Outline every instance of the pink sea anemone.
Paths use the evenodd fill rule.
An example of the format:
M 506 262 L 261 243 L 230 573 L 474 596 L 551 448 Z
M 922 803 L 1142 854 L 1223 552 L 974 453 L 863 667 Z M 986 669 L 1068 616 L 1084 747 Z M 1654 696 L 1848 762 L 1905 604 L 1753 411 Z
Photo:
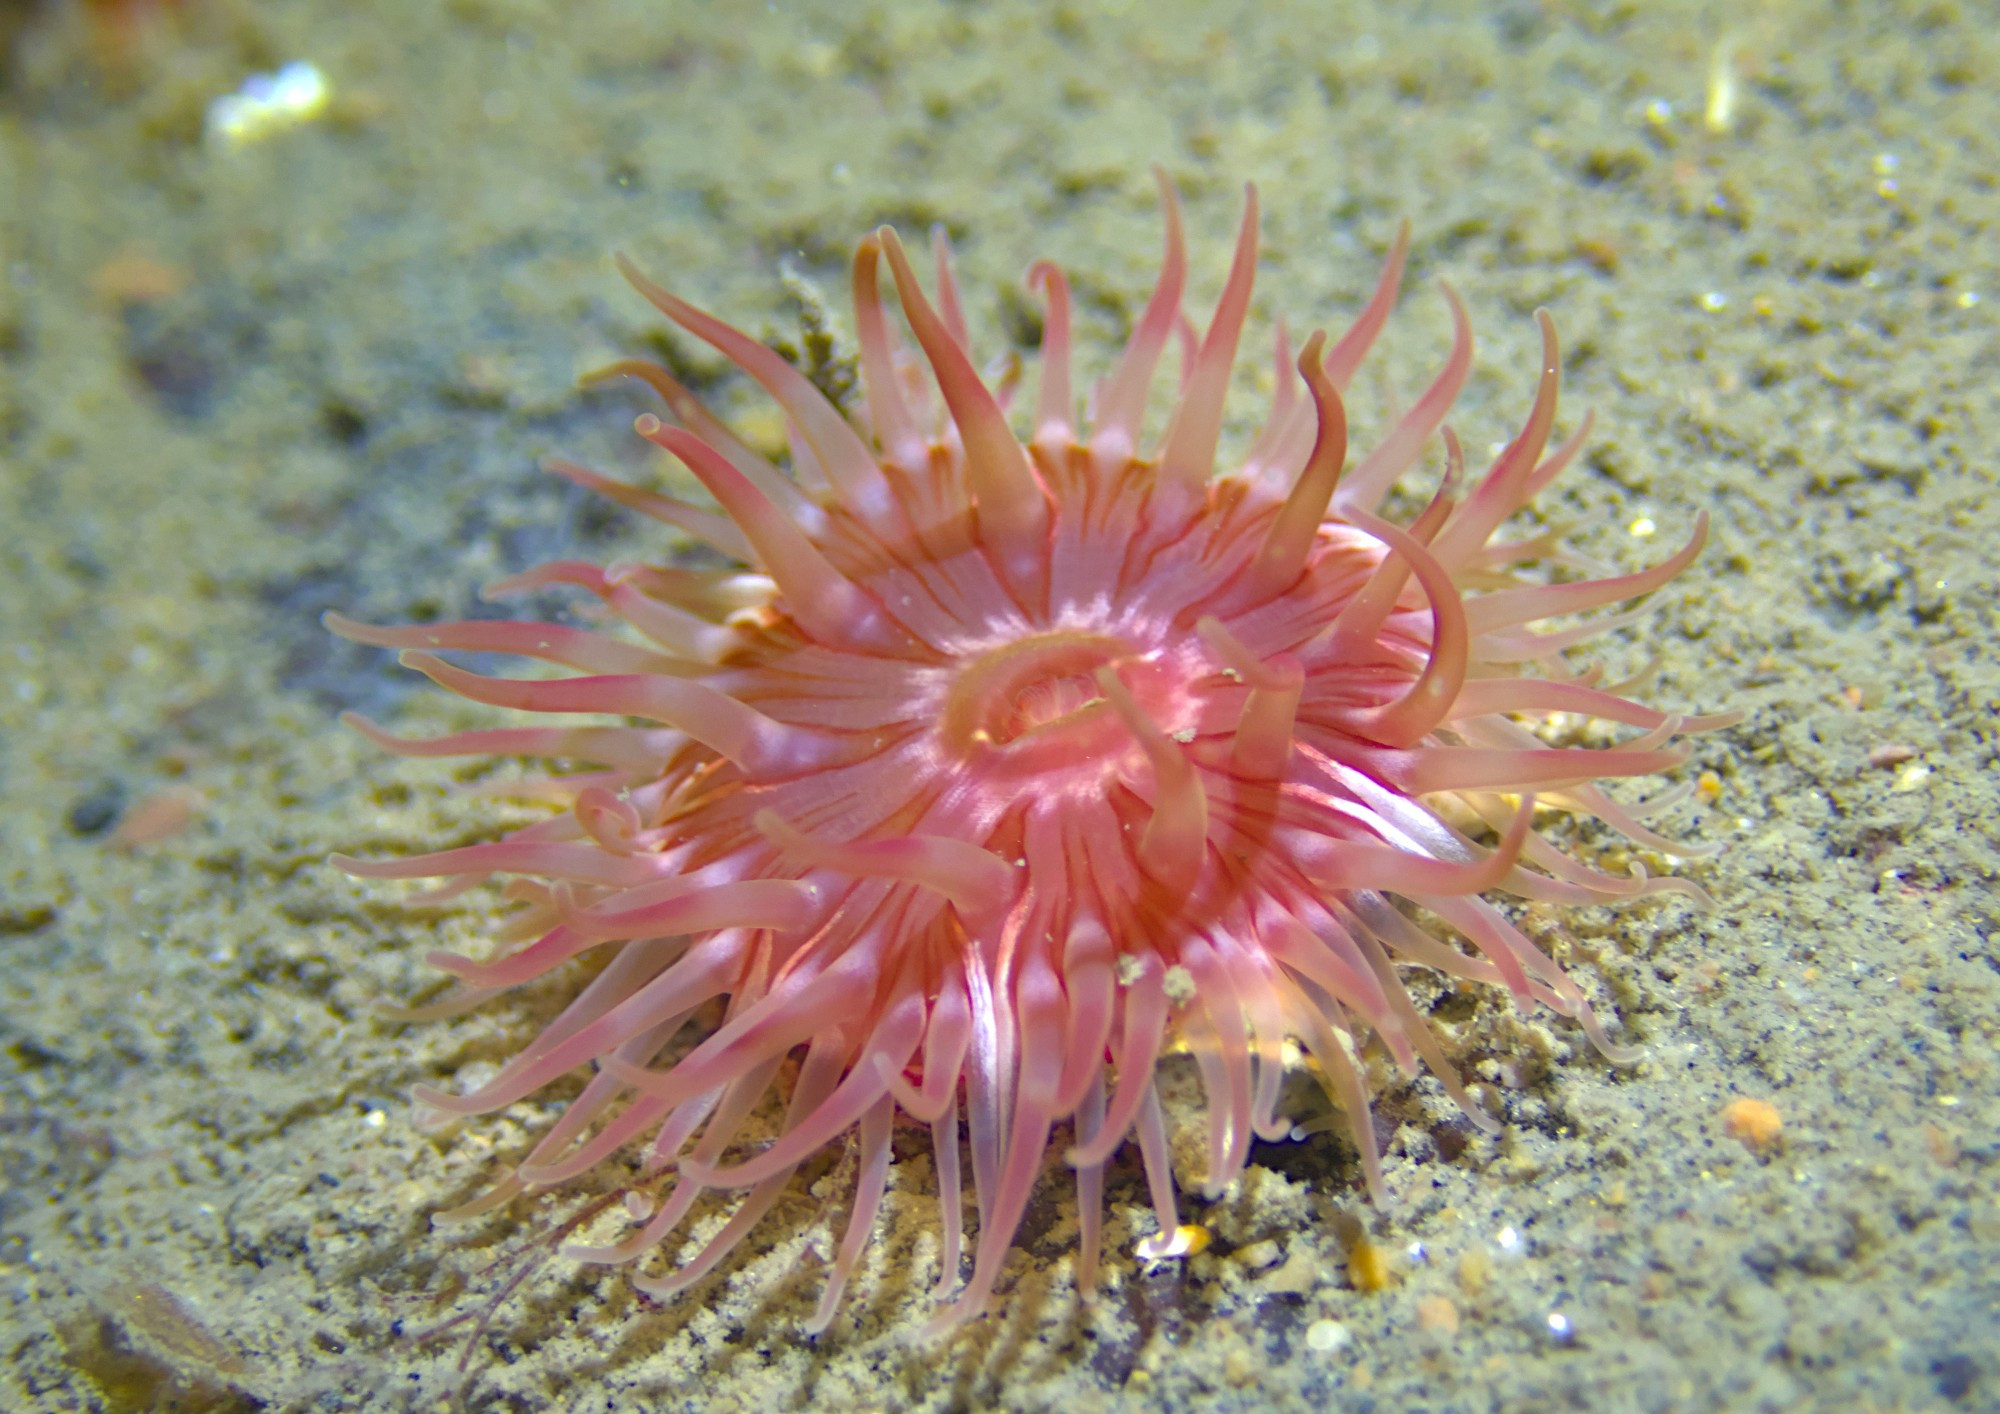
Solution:
M 336 633 L 405 652 L 405 663 L 469 700 L 541 714 L 601 714 L 650 724 L 503 727 L 414 742 L 359 728 L 403 755 L 518 755 L 594 765 L 526 788 L 566 808 L 493 843 L 342 867 L 368 878 L 443 877 L 447 894 L 500 874 L 517 905 L 490 960 L 433 954 L 463 988 L 417 1015 L 446 1015 L 568 965 L 580 978 L 568 1008 L 489 1080 L 463 1095 L 420 1086 L 417 1101 L 434 1121 L 501 1110 L 580 1070 L 588 1077 L 532 1151 L 460 1217 L 572 1180 L 637 1145 L 635 1232 L 616 1246 L 571 1250 L 587 1262 L 636 1263 L 667 1241 L 705 1191 L 748 1190 L 722 1231 L 675 1270 L 636 1283 L 660 1297 L 709 1272 L 767 1212 L 803 1160 L 858 1129 L 858 1182 L 813 1331 L 825 1327 L 878 1215 L 897 1110 L 930 1126 L 940 1193 L 942 1298 L 960 1279 L 962 1112 L 979 1219 L 971 1271 L 942 1325 L 983 1311 L 1059 1124 L 1083 1215 L 1076 1282 L 1093 1285 L 1106 1163 L 1135 1138 L 1163 1235 L 1178 1228 L 1155 1061 L 1176 1040 L 1196 1057 L 1208 1097 L 1206 1192 L 1214 1197 L 1244 1168 L 1252 1138 L 1288 1135 L 1277 1110 L 1287 1037 L 1302 1045 L 1346 1120 L 1370 1192 L 1385 1192 L 1359 1057 L 1371 1037 L 1408 1075 L 1426 1067 L 1481 1130 L 1496 1124 L 1466 1093 L 1398 969 L 1427 968 L 1552 1008 L 1618 1057 L 1580 987 L 1485 895 L 1567 904 L 1619 902 L 1692 885 L 1589 868 L 1534 830 L 1540 808 L 1593 816 L 1644 846 L 1676 851 L 1595 782 L 1671 771 L 1686 758 L 1670 741 L 1731 719 L 1666 715 L 1563 667 L 1564 650 L 1632 621 L 1628 614 L 1534 627 L 1655 591 L 1692 562 L 1705 535 L 1642 573 L 1583 579 L 1549 532 L 1494 538 L 1578 453 L 1589 421 L 1552 451 L 1558 344 L 1544 312 L 1540 380 L 1525 425 L 1472 485 L 1446 418 L 1473 361 L 1466 310 L 1447 286 L 1454 344 L 1435 380 L 1375 448 L 1349 468 L 1342 393 L 1391 312 L 1407 251 L 1399 234 L 1368 305 L 1337 343 L 1312 333 L 1294 364 L 1280 327 L 1273 406 L 1240 466 L 1213 465 L 1259 248 L 1254 189 L 1217 311 L 1199 339 L 1181 316 L 1186 261 L 1177 196 L 1162 178 L 1167 250 L 1157 287 L 1080 427 L 1071 378 L 1071 296 L 1060 269 L 1037 263 L 1026 278 L 1046 302 L 1039 394 L 1025 445 L 976 366 L 943 241 L 933 304 L 890 229 L 861 241 L 852 274 L 864 403 L 847 416 L 778 354 L 620 265 L 640 294 L 763 386 L 787 416 L 791 475 L 749 449 L 663 369 L 631 361 L 604 371 L 650 383 L 676 420 L 639 417 L 637 433 L 687 464 L 721 514 L 557 463 L 552 470 L 710 545 L 749 570 L 555 562 L 491 586 L 494 595 L 574 585 L 633 634 L 535 622 L 470 621 L 384 629 L 329 616 Z M 1377 503 L 1441 433 L 1443 485 L 1407 526 L 1381 518 Z M 1176 411 L 1156 452 L 1140 454 L 1142 415 L 1157 366 L 1178 329 L 1185 349 Z M 1599 748 L 1548 746 L 1521 720 L 1553 713 L 1628 725 L 1634 738 Z M 517 653 L 581 675 L 537 680 L 487 678 L 445 663 L 432 650 Z M 890 332 L 878 270 L 884 259 L 921 362 Z M 789 1084 L 776 1138 L 753 1148 L 761 1100 Z

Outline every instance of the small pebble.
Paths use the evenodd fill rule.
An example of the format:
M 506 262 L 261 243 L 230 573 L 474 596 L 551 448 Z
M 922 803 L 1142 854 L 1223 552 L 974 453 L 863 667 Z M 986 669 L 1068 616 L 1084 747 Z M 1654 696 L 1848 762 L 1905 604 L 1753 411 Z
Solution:
M 1778 1146 L 1782 1135 L 1782 1117 L 1776 1106 L 1765 1100 L 1739 1096 L 1723 1109 L 1722 1118 L 1725 1131 L 1755 1153 L 1766 1154 Z
M 1340 1323 L 1329 1319 L 1321 1319 L 1310 1324 L 1305 1333 L 1305 1342 L 1309 1350 L 1323 1354 L 1335 1352 L 1345 1347 L 1352 1338 L 1346 1327 Z
M 109 847 L 119 850 L 130 850 L 161 841 L 181 832 L 192 824 L 206 804 L 204 795 L 192 786 L 178 785 L 168 787 L 141 800 L 126 814 L 108 840 Z
M 1377 1292 L 1387 1289 L 1392 1279 L 1392 1270 L 1385 1250 L 1364 1237 L 1357 1240 L 1349 1251 L 1347 1266 L 1350 1285 L 1358 1291 Z
M 1303 1295 L 1310 1292 L 1319 1284 L 1321 1275 L 1318 1264 L 1309 1252 L 1301 1248 L 1294 1251 L 1281 1266 L 1270 1272 L 1263 1280 L 1264 1289 L 1273 1294 Z
M 70 805 L 65 822 L 72 833 L 85 838 L 99 835 L 116 823 L 125 806 L 127 790 L 119 780 L 106 780 Z
M 1456 1335 L 1460 1326 L 1460 1315 L 1454 1303 L 1444 1296 L 1431 1296 L 1418 1299 L 1415 1305 L 1415 1313 L 1419 1327 L 1424 1330 L 1436 1332 L 1446 1335 Z
M 1265 1239 L 1245 1245 L 1232 1254 L 1235 1260 L 1243 1266 L 1252 1270 L 1261 1270 L 1275 1265 L 1281 1257 L 1280 1248 L 1275 1241 Z

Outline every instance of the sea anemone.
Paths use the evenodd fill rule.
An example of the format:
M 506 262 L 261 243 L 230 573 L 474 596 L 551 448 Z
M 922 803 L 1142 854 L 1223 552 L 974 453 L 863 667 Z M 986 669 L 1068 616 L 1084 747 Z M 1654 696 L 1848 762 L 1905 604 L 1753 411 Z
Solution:
M 979 1217 L 970 1277 L 937 1321 L 948 1326 L 985 1309 L 1057 1127 L 1066 1123 L 1082 1221 L 1076 1283 L 1093 1286 L 1106 1164 L 1135 1138 L 1163 1236 L 1179 1226 L 1155 1061 L 1171 1046 L 1195 1056 L 1207 1095 L 1206 1193 L 1213 1198 L 1245 1168 L 1252 1139 L 1289 1135 L 1277 1110 L 1288 1038 L 1303 1048 L 1348 1125 L 1370 1193 L 1385 1194 L 1361 1056 L 1374 1043 L 1408 1075 L 1427 1069 L 1482 1131 L 1496 1123 L 1465 1091 L 1400 970 L 1429 969 L 1571 1017 L 1607 1057 L 1621 1057 L 1579 987 L 1487 894 L 1572 906 L 1699 890 L 1675 879 L 1593 869 L 1536 832 L 1538 811 L 1594 817 L 1646 848 L 1685 854 L 1597 783 L 1670 771 L 1686 759 L 1672 739 L 1731 719 L 1667 715 L 1564 667 L 1565 650 L 1632 621 L 1627 614 L 1535 627 L 1649 594 L 1692 562 L 1706 529 L 1653 569 L 1598 577 L 1547 530 L 1494 538 L 1579 452 L 1589 421 L 1551 452 L 1560 360 L 1545 311 L 1539 383 L 1524 426 L 1472 485 L 1446 418 L 1473 361 L 1468 315 L 1446 285 L 1454 338 L 1441 372 L 1380 443 L 1349 468 L 1343 393 L 1392 310 L 1408 247 L 1399 232 L 1370 301 L 1338 342 L 1310 335 L 1294 363 L 1281 325 L 1272 408 L 1239 466 L 1215 470 L 1224 405 L 1259 252 L 1254 188 L 1215 315 L 1199 338 L 1181 315 L 1186 263 L 1178 196 L 1162 176 L 1166 258 L 1155 290 L 1080 425 L 1071 377 L 1071 294 L 1061 269 L 1040 262 L 1026 276 L 1046 305 L 1038 397 L 1025 445 L 1006 415 L 1012 378 L 981 379 L 942 238 L 932 302 L 892 229 L 862 239 L 851 266 L 862 395 L 846 413 L 782 356 L 656 285 L 621 259 L 623 274 L 659 311 L 759 383 L 786 415 L 791 474 L 751 450 L 663 368 L 627 361 L 601 372 L 649 383 L 675 419 L 638 417 L 637 434 L 681 461 L 715 498 L 720 514 L 558 462 L 550 469 L 694 538 L 747 569 L 558 561 L 498 582 L 490 596 L 575 586 L 633 632 L 482 620 L 390 628 L 327 620 L 472 701 L 538 714 L 601 714 L 648 724 L 506 727 L 417 742 L 359 729 L 406 756 L 520 755 L 595 766 L 523 787 L 563 811 L 487 844 L 342 867 L 365 878 L 443 878 L 446 896 L 500 874 L 517 911 L 491 959 L 432 954 L 463 986 L 419 1016 L 447 1015 L 565 967 L 580 968 L 574 999 L 518 1054 L 470 1093 L 415 1092 L 428 1122 L 501 1111 L 582 1070 L 588 1076 L 529 1154 L 457 1218 L 574 1180 L 637 1145 L 629 1238 L 569 1252 L 592 1263 L 636 1263 L 666 1242 L 706 1191 L 747 1190 L 721 1231 L 674 1271 L 635 1282 L 655 1297 L 686 1287 L 731 1252 L 817 1150 L 858 1130 L 855 1196 L 811 1330 L 824 1329 L 878 1216 L 898 1110 L 931 1129 L 941 1220 L 939 1299 L 961 1278 L 961 1113 Z M 1377 504 L 1435 439 L 1444 445 L 1443 484 L 1407 525 L 1384 519 Z M 1184 347 L 1178 401 L 1157 451 L 1141 454 L 1141 424 L 1157 365 L 1177 334 Z M 580 674 L 534 681 L 480 676 L 433 651 L 514 653 Z M 1633 738 L 1595 747 L 1553 747 L 1530 730 L 1535 719 L 1623 723 Z M 880 282 L 884 260 L 921 362 L 891 332 Z M 774 1088 L 789 1090 L 774 1138 L 757 1111 Z

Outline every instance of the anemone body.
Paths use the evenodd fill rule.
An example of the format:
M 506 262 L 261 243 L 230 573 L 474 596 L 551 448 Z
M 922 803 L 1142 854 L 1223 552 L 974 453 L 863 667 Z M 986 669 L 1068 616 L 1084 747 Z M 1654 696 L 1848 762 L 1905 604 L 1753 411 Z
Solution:
M 1550 536 L 1507 543 L 1495 534 L 1575 456 L 1586 428 L 1551 450 L 1558 353 L 1545 313 L 1541 377 L 1525 425 L 1471 485 L 1446 419 L 1473 357 L 1466 311 L 1447 287 L 1456 336 L 1441 372 L 1380 445 L 1349 466 L 1342 393 L 1391 311 L 1407 247 L 1398 236 L 1371 301 L 1332 348 L 1315 333 L 1294 362 L 1280 330 L 1274 405 L 1242 466 L 1217 474 L 1217 438 L 1258 254 L 1253 190 L 1220 306 L 1198 340 L 1180 313 L 1186 264 L 1176 195 L 1163 179 L 1167 255 L 1156 290 L 1080 427 L 1071 384 L 1069 290 L 1053 265 L 1029 272 L 1046 305 L 1040 391 L 1025 444 L 977 371 L 941 240 L 933 305 L 892 231 L 862 241 L 852 268 L 865 405 L 847 417 L 778 355 L 625 268 L 642 295 L 765 387 L 787 415 L 791 473 L 754 454 L 661 368 L 616 365 L 660 392 L 674 421 L 642 416 L 637 432 L 684 462 L 714 495 L 719 514 L 560 464 L 552 468 L 744 561 L 741 572 L 557 562 L 492 587 L 502 593 L 566 584 L 593 594 L 630 632 L 490 620 L 385 629 L 332 620 L 471 700 L 534 713 L 610 715 L 622 724 L 504 728 L 415 743 L 361 728 L 405 755 L 509 754 L 590 764 L 539 787 L 562 811 L 490 844 L 346 867 L 367 877 L 442 877 L 446 894 L 499 875 L 520 907 L 489 961 L 434 954 L 462 989 L 424 1014 L 447 1014 L 592 954 L 598 964 L 563 1013 L 486 1083 L 463 1095 L 420 1089 L 419 1104 L 437 1120 L 501 1110 L 575 1071 L 588 1077 L 531 1153 L 459 1217 L 571 1180 L 631 1149 L 657 1207 L 636 1206 L 629 1239 L 576 1256 L 647 1267 L 705 1190 L 744 1193 L 724 1230 L 678 1269 L 635 1279 L 657 1297 L 689 1284 L 726 1256 L 818 1149 L 858 1134 L 857 1190 L 813 1330 L 824 1328 L 879 1211 L 897 1114 L 931 1126 L 940 1188 L 943 1324 L 981 1312 L 1059 1125 L 1081 1197 L 1080 1286 L 1095 1279 L 1105 1165 L 1135 1139 L 1164 1236 L 1178 1227 L 1154 1062 L 1176 1043 L 1197 1057 L 1208 1097 L 1207 1192 L 1242 1172 L 1253 1136 L 1285 1137 L 1277 1106 L 1287 1038 L 1304 1048 L 1347 1121 L 1369 1189 L 1384 1192 L 1358 1055 L 1373 1038 L 1408 1074 L 1427 1067 L 1484 1129 L 1398 969 L 1425 966 L 1554 1009 L 1617 1055 L 1577 985 L 1485 896 L 1589 904 L 1691 885 L 1595 872 L 1532 830 L 1537 804 L 1595 816 L 1638 842 L 1671 850 L 1597 784 L 1675 768 L 1673 737 L 1723 720 L 1669 717 L 1564 669 L 1562 652 L 1625 618 L 1543 632 L 1536 625 L 1649 593 L 1684 568 L 1702 540 L 1639 575 L 1564 579 Z M 1447 476 L 1421 516 L 1399 527 L 1375 512 L 1386 489 L 1441 440 Z M 1632 739 L 1600 750 L 1545 746 L 1521 717 L 1577 713 L 1631 726 Z M 1177 331 L 1184 346 L 1179 401 L 1157 450 L 1140 454 L 1141 418 L 1161 355 Z M 559 665 L 573 676 L 499 680 L 450 666 L 430 650 L 499 650 Z M 762 1149 L 741 1140 L 752 1111 L 789 1078 L 781 1132 Z M 979 1216 L 969 1274 L 961 1274 L 962 1137 Z M 884 258 L 920 360 L 892 334 L 881 286 Z

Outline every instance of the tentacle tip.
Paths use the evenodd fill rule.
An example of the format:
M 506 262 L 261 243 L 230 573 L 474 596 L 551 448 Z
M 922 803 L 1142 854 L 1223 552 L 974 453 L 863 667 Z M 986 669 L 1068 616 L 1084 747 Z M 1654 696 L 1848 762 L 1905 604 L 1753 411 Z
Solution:
M 409 1092 L 410 1101 L 421 1111 L 428 1111 L 434 1113 L 446 1111 L 456 1097 L 431 1085 L 420 1083 L 412 1086 Z
M 1296 360 L 1296 366 L 1301 376 L 1311 383 L 1316 373 L 1324 380 L 1325 373 L 1320 361 L 1320 355 L 1326 341 L 1324 328 L 1315 328 L 1308 336 Z
M 933 1316 L 918 1329 L 916 1338 L 920 1343 L 931 1344 L 955 1335 L 969 1323 L 986 1315 L 992 1297 L 982 1298 L 975 1302 L 967 1295 Z
M 627 361 L 620 360 L 595 368 L 585 370 L 577 375 L 576 384 L 580 389 L 589 389 L 626 375 L 629 366 Z
M 1279 1115 L 1273 1117 L 1270 1121 L 1253 1125 L 1253 1131 L 1261 1141 L 1271 1143 L 1285 1142 L 1289 1140 L 1295 1127 L 1294 1122 L 1285 1116 Z
M 1669 853 L 1671 858 L 1683 863 L 1701 862 L 1714 857 L 1727 846 L 1721 841 L 1712 841 L 1699 844 L 1678 839 Z M 1704 906 L 1712 907 L 1715 901 L 1697 886 L 1689 885 L 1701 893 Z
M 1464 1115 L 1476 1128 L 1488 1137 L 1497 1137 L 1503 1132 L 1504 1126 L 1498 1118 L 1477 1106 L 1463 1110 Z
M 376 1020 L 393 1024 L 406 1024 L 420 1019 L 420 1008 L 394 1002 L 386 998 L 378 997 L 367 1003 L 367 1010 Z

